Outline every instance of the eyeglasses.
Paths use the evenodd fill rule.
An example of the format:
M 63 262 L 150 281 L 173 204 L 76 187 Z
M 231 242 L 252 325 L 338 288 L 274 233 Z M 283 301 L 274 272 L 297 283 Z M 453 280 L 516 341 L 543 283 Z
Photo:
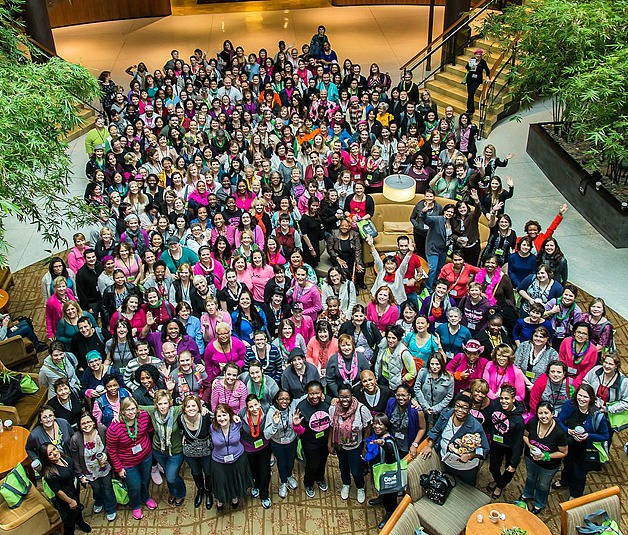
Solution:
M 464 412 L 468 412 L 470 409 L 467 405 L 464 406 L 457 404 L 454 406 L 454 410 L 456 410 Z
M 339 396 L 339 399 L 342 400 L 351 400 L 352 398 L 352 396 Z

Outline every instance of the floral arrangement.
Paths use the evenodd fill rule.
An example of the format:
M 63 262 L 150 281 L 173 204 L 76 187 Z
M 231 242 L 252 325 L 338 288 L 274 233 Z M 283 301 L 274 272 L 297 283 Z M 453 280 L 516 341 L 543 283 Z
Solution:
M 528 531 L 518 527 L 514 527 L 510 528 L 506 528 L 502 529 L 501 534 L 502 535 L 527 535 Z

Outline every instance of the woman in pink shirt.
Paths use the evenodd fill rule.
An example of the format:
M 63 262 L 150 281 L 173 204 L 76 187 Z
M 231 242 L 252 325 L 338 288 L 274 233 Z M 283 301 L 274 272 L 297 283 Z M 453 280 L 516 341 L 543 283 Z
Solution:
M 222 376 L 215 379 L 212 385 L 211 402 L 212 411 L 215 411 L 218 404 L 225 404 L 231 407 L 236 414 L 246 406 L 246 398 L 248 395 L 248 391 L 244 383 L 238 379 L 241 368 L 233 362 L 228 362 L 224 367 Z
M 388 325 L 392 325 L 396 323 L 399 318 L 399 312 L 397 307 L 391 290 L 389 286 L 384 285 L 378 289 L 370 302 L 368 303 L 366 316 L 368 321 L 372 321 L 382 333 Z
M 567 365 L 567 373 L 573 382 L 574 388 L 578 388 L 587 373 L 596 365 L 597 359 L 597 348 L 591 341 L 592 330 L 589 324 L 585 322 L 579 322 L 573 325 L 573 337 L 568 337 L 563 340 L 559 349 L 559 360 L 563 362 Z
M 500 344 L 494 348 L 491 361 L 487 363 L 482 376 L 487 382 L 489 386 L 488 398 L 495 399 L 499 397 L 502 386 L 507 383 L 515 387 L 516 391 L 516 400 L 523 402 L 526 392 L 525 378 L 522 371 L 514 365 L 514 361 L 515 357 L 512 348 L 506 344 Z
M 300 265 L 295 271 L 295 275 L 290 288 L 287 293 L 287 297 L 292 304 L 300 303 L 303 308 L 303 314 L 309 316 L 314 323 L 318 317 L 318 313 L 322 311 L 321 295 L 319 289 L 315 284 L 308 280 L 308 270 Z
M 46 303 L 45 312 L 46 332 L 49 340 L 54 340 L 58 324 L 62 317 L 62 310 L 64 303 L 70 300 L 76 301 L 74 294 L 67 286 L 67 282 L 64 277 L 60 276 L 53 280 L 53 293 Z
M 83 255 L 87 245 L 86 239 L 83 233 L 75 233 L 73 237 L 74 246 L 68 254 L 68 259 L 67 266 L 75 275 L 81 267 L 86 263 Z
M 274 275 L 274 272 L 272 267 L 266 263 L 266 259 L 264 253 L 260 250 L 254 250 L 251 256 L 251 263 L 248 268 L 251 284 L 250 289 L 253 295 L 253 299 L 258 303 L 264 303 L 264 292 L 266 284 Z
M 462 390 L 466 390 L 474 379 L 481 379 L 488 361 L 487 359 L 481 356 L 485 348 L 476 339 L 472 339 L 463 345 L 463 353 L 458 353 L 446 366 L 447 371 L 454 375 L 454 390 L 456 394 Z
M 216 325 L 216 337 L 213 342 L 207 344 L 204 354 L 205 369 L 208 377 L 208 381 L 211 381 L 220 375 L 227 364 L 232 363 L 241 368 L 244 366 L 244 360 L 246 352 L 246 345 L 236 337 L 232 335 L 231 325 L 224 322 L 218 322 Z

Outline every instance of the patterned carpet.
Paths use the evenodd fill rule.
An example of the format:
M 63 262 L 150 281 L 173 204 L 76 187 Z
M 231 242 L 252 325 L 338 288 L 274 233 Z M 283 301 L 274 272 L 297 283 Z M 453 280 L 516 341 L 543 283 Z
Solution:
M 274 470 L 271 491 L 274 506 L 266 511 L 259 505 L 259 501 L 248 498 L 238 511 L 219 514 L 214 510 L 194 509 L 192 499 L 188 498 L 182 507 L 168 506 L 167 501 L 167 488 L 165 483 L 160 487 L 153 487 L 153 495 L 159 504 L 157 510 L 145 512 L 145 517 L 140 521 L 133 520 L 129 509 L 121 507 L 115 522 L 107 523 L 103 515 L 91 516 L 91 491 L 83 491 L 83 502 L 86 506 L 86 518 L 93 528 L 93 533 L 101 535 L 155 535 L 161 533 L 177 535 L 199 535 L 203 533 L 256 535 L 317 533 L 329 535 L 372 534 L 377 532 L 377 525 L 383 513 L 382 509 L 357 504 L 354 487 L 349 500 L 343 501 L 339 494 L 341 483 L 336 459 L 331 457 L 327 472 L 329 491 L 325 493 L 318 492 L 313 500 L 306 497 L 302 486 L 282 501 L 277 495 L 278 477 Z M 10 290 L 11 299 L 9 307 L 12 316 L 26 315 L 32 317 L 39 335 L 44 336 L 44 312 L 39 282 L 48 267 L 40 261 L 14 274 L 15 286 Z M 628 437 L 626 431 L 615 437 L 611 450 L 611 461 L 602 472 L 589 474 L 587 490 L 594 491 L 615 484 L 628 489 L 628 459 L 622 448 Z M 553 533 L 560 533 L 559 502 L 568 498 L 565 492 L 552 491 L 548 507 L 541 517 Z M 607 315 L 617 330 L 616 339 L 619 352 L 622 357 L 624 372 L 628 371 L 626 359 L 628 340 L 628 322 L 612 310 Z M 520 468 L 514 481 L 504 491 L 499 501 L 512 502 L 522 493 L 524 469 Z M 622 529 L 628 532 L 628 500 L 624 498 L 622 504 L 623 516 Z M 479 486 L 484 489 L 489 481 L 487 464 L 481 469 Z M 187 467 L 184 474 L 189 494 L 193 496 L 194 486 Z M 581 292 L 578 302 L 583 309 L 592 297 L 585 292 Z M 302 482 L 302 467 L 297 464 L 297 478 Z M 366 282 L 373 282 L 373 271 L 369 270 Z M 372 486 L 367 484 L 367 498 L 372 496 Z

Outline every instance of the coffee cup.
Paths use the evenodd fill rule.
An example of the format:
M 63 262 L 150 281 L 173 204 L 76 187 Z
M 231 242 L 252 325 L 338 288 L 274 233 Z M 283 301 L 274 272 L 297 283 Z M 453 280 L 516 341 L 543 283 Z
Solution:
M 483 516 L 480 512 L 477 516 L 477 521 L 478 523 L 482 523 L 483 521 Z
M 4 428 L 9 431 L 12 429 L 13 424 L 12 420 L 7 419 L 7 420 L 4 421 Z
M 574 428 L 574 432 L 579 435 L 584 434 L 585 432 L 585 428 L 582 426 L 577 426 Z
M 539 447 L 533 446 L 530 449 L 530 451 L 531 455 L 535 457 L 538 456 L 542 455 L 542 452 Z
M 489 513 L 488 517 L 491 522 L 493 523 L 497 523 L 498 519 L 499 521 L 500 516 L 499 512 L 496 510 L 491 510 Z
M 106 454 L 102 452 L 101 452 L 96 455 L 96 458 L 100 466 L 103 467 L 105 466 L 107 458 Z
M 99 394 L 101 394 L 105 392 L 105 387 L 102 385 L 98 385 L 97 387 L 96 385 L 95 391 Z

